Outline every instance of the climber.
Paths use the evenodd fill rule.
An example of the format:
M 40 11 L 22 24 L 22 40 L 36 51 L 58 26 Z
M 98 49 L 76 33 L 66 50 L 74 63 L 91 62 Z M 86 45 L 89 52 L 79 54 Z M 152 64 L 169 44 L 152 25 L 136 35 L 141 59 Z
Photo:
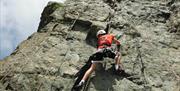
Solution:
M 120 51 L 120 42 L 116 39 L 114 35 L 110 34 L 105 34 L 107 33 L 103 30 L 99 30 L 97 33 L 98 43 L 97 50 L 94 54 L 90 56 L 89 60 L 85 66 L 81 68 L 84 69 L 80 72 L 82 73 L 78 83 L 75 83 L 76 87 L 82 86 L 85 82 L 89 76 L 95 69 L 97 65 L 97 63 L 101 63 L 102 62 L 104 57 L 108 57 L 114 59 L 115 59 L 115 67 L 114 67 L 116 71 L 116 73 L 120 73 L 125 71 L 122 68 L 122 64 L 121 66 L 120 59 L 121 55 L 119 51 Z M 113 41 L 115 41 L 117 48 L 118 49 L 114 52 L 112 47 L 111 45 Z M 80 76 L 80 73 L 77 74 Z M 84 73 L 81 72 L 84 71 Z

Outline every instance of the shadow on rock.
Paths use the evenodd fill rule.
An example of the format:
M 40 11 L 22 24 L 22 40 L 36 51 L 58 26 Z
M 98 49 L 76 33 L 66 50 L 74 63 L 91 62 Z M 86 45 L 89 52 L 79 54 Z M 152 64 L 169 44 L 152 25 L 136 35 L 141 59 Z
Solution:
M 95 89 L 99 91 L 111 91 L 113 90 L 113 86 L 116 85 L 116 82 L 125 78 L 129 79 L 127 78 L 131 76 L 131 75 L 127 73 L 124 71 L 123 71 L 120 73 L 116 74 L 115 72 L 114 65 L 112 65 L 112 67 L 106 70 L 104 70 L 96 71 L 96 76 L 91 79 L 93 80 L 91 80 L 93 84 Z

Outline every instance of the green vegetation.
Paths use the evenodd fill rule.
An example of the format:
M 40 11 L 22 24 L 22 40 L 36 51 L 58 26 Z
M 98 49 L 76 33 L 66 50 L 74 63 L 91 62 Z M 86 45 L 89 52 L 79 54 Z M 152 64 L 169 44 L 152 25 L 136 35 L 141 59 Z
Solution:
M 52 10 L 55 10 L 60 7 L 64 7 L 64 4 L 62 3 L 55 3 L 53 2 L 50 6 Z

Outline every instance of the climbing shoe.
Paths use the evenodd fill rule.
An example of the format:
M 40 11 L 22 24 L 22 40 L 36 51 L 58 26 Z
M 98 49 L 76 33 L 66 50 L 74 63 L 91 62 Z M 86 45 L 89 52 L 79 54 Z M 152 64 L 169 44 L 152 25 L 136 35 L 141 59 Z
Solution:
M 125 73 L 124 68 L 123 70 L 121 66 L 120 65 L 116 71 L 116 68 L 114 66 L 114 73 L 117 75 L 123 75 Z
M 116 70 L 114 71 L 115 75 L 117 75 L 123 77 L 130 77 L 131 75 L 130 74 L 125 72 L 125 70 L 121 69 Z
M 79 84 L 75 86 L 70 90 L 73 91 L 80 91 L 82 89 L 83 85 L 84 84 L 79 85 Z
M 80 87 L 84 85 L 85 81 L 81 81 L 77 86 L 78 87 Z
M 122 75 L 126 72 L 124 70 L 120 69 L 116 70 L 115 69 L 115 74 L 118 75 Z

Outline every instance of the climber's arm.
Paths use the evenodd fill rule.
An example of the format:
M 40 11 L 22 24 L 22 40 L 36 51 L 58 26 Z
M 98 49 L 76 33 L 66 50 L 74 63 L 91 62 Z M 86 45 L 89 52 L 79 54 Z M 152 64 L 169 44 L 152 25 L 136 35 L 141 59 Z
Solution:
M 117 51 L 120 51 L 120 41 L 115 38 L 114 39 L 114 40 L 117 46 Z

